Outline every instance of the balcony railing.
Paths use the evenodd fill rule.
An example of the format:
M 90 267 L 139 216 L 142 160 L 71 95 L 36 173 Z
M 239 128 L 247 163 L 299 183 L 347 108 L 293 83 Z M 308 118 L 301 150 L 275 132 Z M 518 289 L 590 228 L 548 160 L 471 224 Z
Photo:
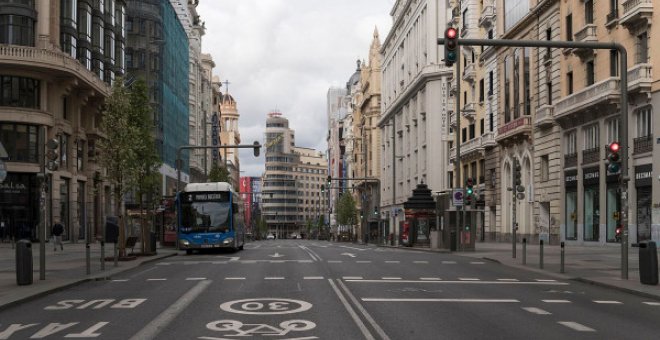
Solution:
M 640 137 L 634 138 L 633 142 L 634 146 L 633 153 L 635 154 L 639 154 L 653 151 L 653 136 L 651 133 L 651 135 Z
M 495 7 L 491 5 L 487 5 L 489 6 L 484 6 L 483 10 L 482 10 L 479 22 L 479 26 L 481 27 L 488 28 L 492 25 L 496 14 Z
M 600 157 L 600 148 L 596 147 L 597 148 L 593 148 L 587 149 L 582 151 L 582 164 L 586 164 L 591 163 L 598 162 Z
M 515 136 L 524 133 L 531 134 L 532 131 L 531 118 L 530 116 L 523 116 L 512 121 L 506 124 L 498 129 L 498 134 L 497 138 L 498 142 Z
M 467 142 L 461 144 L 461 156 L 462 156 L 478 151 L 483 150 L 482 141 L 482 140 L 481 136 L 480 136 L 473 139 L 466 141 Z
M 461 112 L 464 117 L 469 119 L 472 120 L 475 118 L 476 112 L 475 104 L 473 103 L 467 103 L 469 104 L 465 104 L 465 105 L 461 111 Z
M 553 112 L 554 106 L 546 104 L 547 105 L 543 105 L 536 110 L 536 117 L 535 126 L 541 128 L 551 127 L 554 123 Z
M 568 154 L 564 155 L 564 167 L 573 167 L 577 166 L 577 153 L 571 153 L 573 154 Z
M 628 89 L 630 92 L 643 91 L 650 91 L 653 82 L 652 69 L 652 64 L 637 64 L 628 70 Z
M 631 29 L 639 24 L 646 25 L 650 25 L 652 20 L 653 12 L 653 4 L 654 0 L 630 0 L 622 2 L 623 10 L 623 16 L 619 19 L 619 23 Z
M 555 120 L 567 117 L 572 114 L 587 110 L 593 110 L 595 106 L 602 105 L 617 104 L 620 100 L 620 92 L 619 83 L 620 81 L 618 77 L 611 77 L 602 81 L 585 88 L 578 92 L 563 98 L 556 103 L 554 111 Z
M 67 73 L 73 74 L 82 80 L 86 82 L 96 90 L 105 94 L 109 94 L 111 88 L 92 72 L 86 69 L 80 62 L 66 54 L 61 52 L 22 46 L 6 45 L 0 45 L 0 66 L 6 66 L 6 64 L 15 65 L 19 64 L 33 69 L 38 68 L 44 68 L 52 71 L 56 70 Z
M 476 76 L 475 63 L 469 63 L 465 68 L 463 74 L 463 80 L 470 82 L 470 83 L 474 82 Z
M 481 136 L 482 140 L 482 144 L 484 148 L 490 148 L 494 147 L 498 144 L 497 143 L 495 139 L 495 133 L 491 131 L 485 133 Z
M 582 42 L 592 42 L 597 41 L 596 32 L 596 25 L 594 24 L 586 24 L 583 28 L 574 34 L 575 40 L 575 41 Z

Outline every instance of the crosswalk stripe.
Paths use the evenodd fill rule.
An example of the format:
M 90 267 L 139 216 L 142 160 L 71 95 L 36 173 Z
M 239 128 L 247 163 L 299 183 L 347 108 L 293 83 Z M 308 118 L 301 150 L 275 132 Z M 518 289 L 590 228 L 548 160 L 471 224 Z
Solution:
M 559 321 L 558 323 L 562 325 L 577 331 L 584 332 L 595 332 L 595 329 L 586 326 L 576 322 L 568 321 Z

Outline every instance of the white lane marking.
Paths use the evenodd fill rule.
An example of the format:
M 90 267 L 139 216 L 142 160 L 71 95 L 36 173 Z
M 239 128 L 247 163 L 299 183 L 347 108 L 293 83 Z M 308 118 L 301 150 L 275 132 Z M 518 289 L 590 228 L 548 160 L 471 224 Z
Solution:
M 571 301 L 567 300 L 542 300 L 543 302 L 548 303 L 571 303 Z
M 431 281 L 437 281 L 441 280 L 441 278 L 433 277 L 420 277 L 420 280 Z
M 242 262 L 240 263 L 247 264 L 254 264 L 258 262 L 255 260 L 243 260 L 239 262 Z
M 556 280 L 552 279 L 535 279 L 535 281 L 540 282 L 557 282 Z
M 165 281 L 168 279 L 166 278 L 149 278 L 151 279 L 147 279 L 147 281 Z
M 660 306 L 660 302 L 642 302 L 645 304 L 653 306 Z
M 442 264 L 456 264 L 456 261 L 442 261 Z
M 539 308 L 533 307 L 523 307 L 522 309 L 534 314 L 543 315 L 551 315 L 551 313 L 546 311 Z
M 480 281 L 480 279 L 478 278 L 459 278 L 459 281 Z
M 355 254 L 349 253 L 342 253 L 339 255 L 348 256 L 352 258 L 355 258 L 356 256 Z
M 485 262 L 477 261 L 472 261 L 474 262 L 470 262 L 470 264 L 481 265 L 485 264 Z
M 268 262 L 273 263 L 285 263 L 285 261 L 283 260 L 271 260 Z
M 346 246 L 338 246 L 340 247 L 350 249 L 358 250 L 359 251 L 363 251 L 368 249 L 365 248 L 358 248 Z
M 356 263 L 364 263 L 362 264 L 367 263 L 372 263 L 372 261 L 356 261 Z
M 559 321 L 558 323 L 562 325 L 577 331 L 584 332 L 595 332 L 595 329 L 586 326 L 576 322 L 568 321 Z
M 225 280 L 244 280 L 247 278 L 243 277 L 225 277 Z
M 265 277 L 264 280 L 283 280 L 286 278 L 282 277 Z
M 206 280 L 206 278 L 202 277 L 192 277 L 190 278 L 186 278 L 187 281 L 199 281 Z
M 473 299 L 467 298 L 463 299 L 457 298 L 362 298 L 361 300 L 365 302 L 453 302 L 476 303 L 519 303 L 520 301 L 516 299 Z
M 160 262 L 162 263 L 158 263 L 154 265 L 161 266 L 167 266 L 172 264 L 173 263 L 165 262 Z
M 341 263 L 344 261 L 336 260 L 329 260 L 326 262 L 331 263 Z
M 344 276 L 343 279 L 346 280 L 361 280 L 364 278 L 360 276 Z
M 205 280 L 200 282 L 178 299 L 175 303 L 171 305 L 137 333 L 130 340 L 156 339 L 160 332 L 164 329 L 163 325 L 168 325 L 182 312 L 203 292 L 208 288 L 212 281 L 208 280 Z
M 592 302 L 600 304 L 621 304 L 623 303 L 619 301 L 605 300 L 595 300 Z
M 307 280 L 320 280 L 324 279 L 324 277 L 320 276 L 307 276 L 302 279 Z
M 389 263 L 393 264 L 396 263 L 400 263 L 400 261 L 385 261 L 385 263 Z
M 371 316 L 343 282 L 339 280 L 337 280 L 338 285 L 342 288 L 344 292 L 357 308 L 367 320 L 375 331 L 376 331 L 382 340 L 391 340 L 384 331 Z
M 504 278 L 500 279 L 497 279 L 497 281 L 513 282 L 516 282 L 520 280 L 516 279 L 513 279 Z
M 112 282 L 126 282 L 129 280 L 127 279 L 113 279 Z
M 413 261 L 413 263 L 418 264 L 427 264 L 430 262 L 426 261 Z
M 362 321 L 343 295 L 332 279 L 328 279 L 328 281 L 331 286 L 349 314 L 367 340 L 376 340 L 367 328 L 363 321 Z
M 379 280 L 369 279 L 365 280 L 361 278 L 357 279 L 349 277 L 342 278 L 348 282 L 375 283 L 389 283 L 393 282 L 404 283 L 431 283 L 454 284 L 481 284 L 488 285 L 486 284 L 501 285 L 545 285 L 560 286 L 569 285 L 568 283 L 554 282 L 545 282 L 523 281 L 512 282 L 500 281 L 442 281 L 420 280 Z
M 383 280 L 400 280 L 403 278 L 399 277 L 382 277 Z

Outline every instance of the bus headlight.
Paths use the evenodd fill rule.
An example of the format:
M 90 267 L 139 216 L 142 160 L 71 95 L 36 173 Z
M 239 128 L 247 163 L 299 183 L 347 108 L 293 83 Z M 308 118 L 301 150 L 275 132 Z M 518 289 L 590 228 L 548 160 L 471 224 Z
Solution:
M 180 242 L 179 243 L 181 248 L 188 248 L 190 246 L 190 242 L 187 240 L 180 240 Z
M 233 242 L 233 238 L 226 238 L 223 242 L 223 244 L 227 245 L 228 244 L 232 243 Z

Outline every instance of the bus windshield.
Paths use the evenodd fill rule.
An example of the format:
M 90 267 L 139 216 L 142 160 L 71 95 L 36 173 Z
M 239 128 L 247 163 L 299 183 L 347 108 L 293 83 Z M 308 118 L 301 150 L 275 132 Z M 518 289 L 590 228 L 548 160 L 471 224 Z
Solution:
M 182 219 L 180 232 L 184 233 L 207 232 L 226 232 L 230 231 L 230 216 L 231 204 L 228 202 L 188 202 L 182 203 L 181 208 Z

